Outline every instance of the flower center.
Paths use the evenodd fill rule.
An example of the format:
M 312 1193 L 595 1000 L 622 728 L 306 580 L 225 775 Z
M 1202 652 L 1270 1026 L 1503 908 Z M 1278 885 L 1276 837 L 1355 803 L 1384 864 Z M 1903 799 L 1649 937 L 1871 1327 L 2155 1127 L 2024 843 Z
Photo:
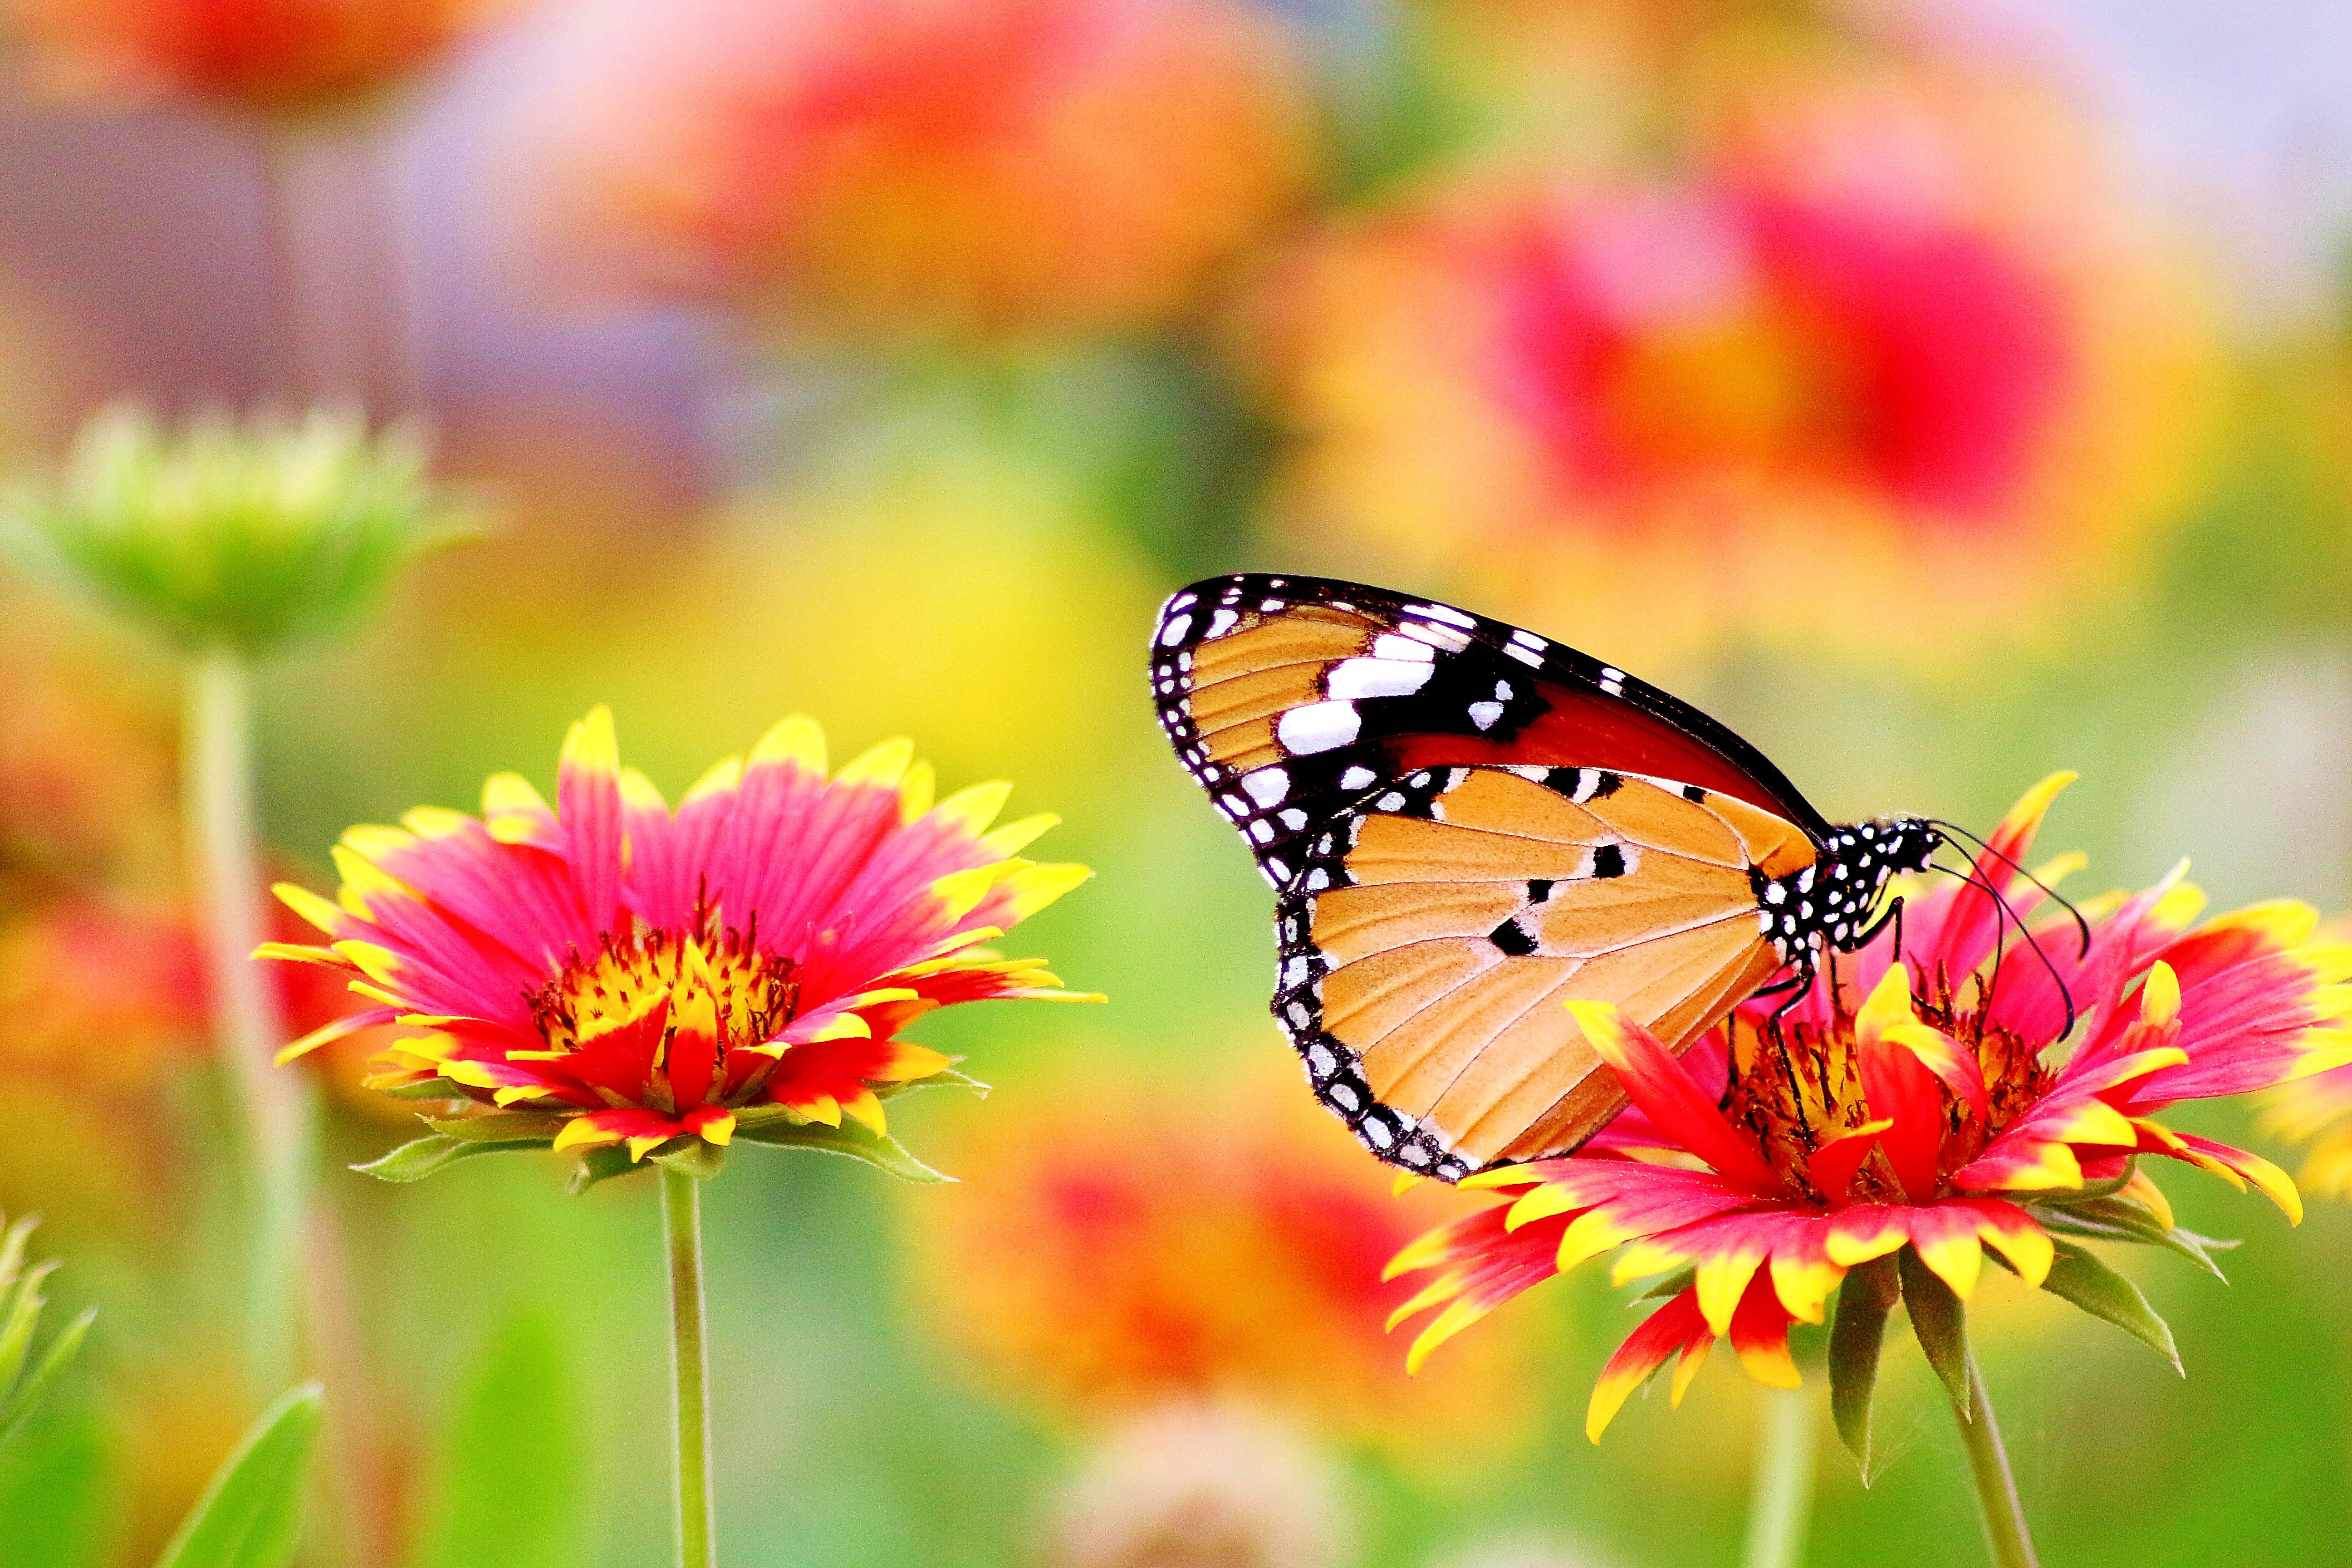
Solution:
M 1722 1108 L 1734 1125 L 1745 1131 L 1766 1162 L 1788 1186 L 1826 1207 L 1850 1201 L 1910 1202 L 1883 1155 L 1865 1161 L 1853 1181 L 1850 1195 L 1822 1194 L 1812 1179 L 1809 1161 L 1825 1143 L 1885 1114 L 1872 1108 L 1862 1083 L 1855 1019 L 1832 973 L 1819 981 L 1835 1000 L 1831 1026 L 1736 1014 L 1731 1023 L 1732 1070 Z M 1972 1110 L 1939 1083 L 1941 1135 L 1937 1169 L 1948 1174 L 1977 1157 L 1988 1142 L 2044 1094 L 2051 1072 L 2036 1047 L 1989 1017 L 1979 997 L 1964 1007 L 1954 998 L 1948 980 L 1939 974 L 1930 994 L 1915 998 L 1915 1012 L 1921 1021 L 1974 1051 L 1987 1087 L 1990 1110 L 1980 1125 Z
M 554 979 L 530 999 L 535 1019 L 551 1052 L 567 1053 L 648 1019 L 667 1003 L 661 1035 L 665 1047 L 683 1030 L 708 1037 L 722 1060 L 727 1050 L 765 1043 L 786 1026 L 797 1007 L 798 987 L 793 962 L 761 951 L 746 932 L 713 930 L 713 921 L 704 915 L 693 932 L 656 929 L 622 937 L 607 936 L 593 955 L 572 954 Z

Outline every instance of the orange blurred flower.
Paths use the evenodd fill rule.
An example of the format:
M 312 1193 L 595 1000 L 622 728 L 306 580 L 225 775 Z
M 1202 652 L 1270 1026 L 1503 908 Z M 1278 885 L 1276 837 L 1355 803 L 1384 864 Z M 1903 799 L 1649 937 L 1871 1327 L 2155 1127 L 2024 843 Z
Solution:
M 1407 1379 L 1383 1333 L 1391 1300 L 1379 1283 L 1383 1261 L 1446 1208 L 1433 1194 L 1391 1197 L 1391 1180 L 1310 1100 L 1269 1048 L 1259 1068 L 1210 1086 L 1095 1074 L 1062 1078 L 1031 1094 L 1007 1089 L 950 1159 L 962 1184 L 929 1191 L 912 1205 L 919 1279 L 940 1311 L 999 1379 L 1056 1407 L 1111 1415 L 1176 1399 L 1239 1397 L 1293 1415 L 1328 1431 L 1452 1456 L 1509 1440 L 1529 1418 L 1525 1342 L 1469 1345 L 1483 1355 Z
M 1255 304 L 1250 338 L 1280 416 L 1297 437 L 1276 507 L 1279 523 L 1323 556 L 1313 563 L 1390 576 L 1442 574 L 1532 623 L 1633 658 L 1687 648 L 1728 628 L 1943 647 L 1970 627 L 2002 631 L 2094 584 L 2107 584 L 2157 520 L 2180 480 L 2204 347 L 2200 315 L 2173 277 L 2128 233 L 2077 132 L 2043 96 L 1920 68 L 1771 74 L 1716 94 L 1691 173 L 1654 184 L 1578 182 L 1498 169 L 1452 176 L 1303 248 Z M 1885 607 L 1932 599 L 1940 608 L 1938 639 L 1885 639 Z
M 419 70 L 497 7 L 497 0 L 10 0 L 16 29 L 41 48 L 46 73 L 64 89 L 133 97 L 183 95 L 268 114 L 300 113 L 350 104 L 374 95 Z
M 889 336 L 1076 331 L 1153 321 L 1188 305 L 1221 265 L 1282 213 L 1303 187 L 1309 164 L 1304 87 L 1285 40 L 1269 18 L 1237 0 L 688 0 L 677 5 L 615 4 L 584 14 L 566 68 L 528 111 L 519 187 L 530 194 L 554 255 L 583 258 L 600 283 L 758 303 L 812 324 Z

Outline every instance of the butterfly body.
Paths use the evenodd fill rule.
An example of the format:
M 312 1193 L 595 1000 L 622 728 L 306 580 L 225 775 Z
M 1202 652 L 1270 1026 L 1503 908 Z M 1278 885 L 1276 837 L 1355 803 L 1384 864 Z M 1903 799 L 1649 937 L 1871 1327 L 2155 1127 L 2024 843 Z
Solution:
M 1198 583 L 1168 601 L 1155 635 L 1151 674 L 1159 713 L 1180 758 L 1239 830 L 1277 893 L 1278 966 L 1274 1008 L 1319 1096 L 1383 1160 L 1449 1180 L 1490 1164 L 1572 1150 L 1622 1108 L 1622 1092 L 1559 1003 L 1576 996 L 1613 1002 L 1680 1049 L 1786 966 L 1808 974 L 1822 951 L 1861 946 L 1889 876 L 1924 866 L 1941 837 L 1916 818 L 1830 825 L 1763 756 L 1706 715 L 1587 655 L 1449 606 L 1330 580 L 1248 574 Z

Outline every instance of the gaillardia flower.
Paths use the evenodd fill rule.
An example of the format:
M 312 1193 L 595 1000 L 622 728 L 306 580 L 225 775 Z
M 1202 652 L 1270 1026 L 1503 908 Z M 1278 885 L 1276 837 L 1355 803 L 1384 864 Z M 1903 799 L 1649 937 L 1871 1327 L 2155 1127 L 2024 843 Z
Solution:
M 1680 1060 L 1609 1006 L 1571 1002 L 1584 1033 L 1624 1083 L 1634 1107 L 1576 1155 L 1480 1172 L 1465 1182 L 1515 1196 L 1427 1235 L 1393 1259 L 1390 1272 L 1440 1271 L 1394 1320 L 1442 1306 L 1413 1348 L 1412 1360 L 1531 1285 L 1615 1247 L 1618 1282 L 1664 1274 L 1664 1300 L 1603 1368 L 1586 1425 L 1595 1441 L 1633 1388 L 1677 1355 L 1676 1401 L 1715 1339 L 1727 1338 L 1751 1375 L 1778 1386 L 1800 1382 L 1787 1342 L 1792 1323 L 1820 1323 L 1837 1291 L 1830 1374 L 1842 1429 L 1866 1464 L 1868 1395 L 1885 1319 L 1898 1294 L 1960 1411 L 1969 1409 L 1959 1321 L 1988 1248 L 2022 1279 L 2128 1329 L 2174 1360 L 2170 1335 L 2135 1289 L 2077 1244 L 2082 1238 L 2156 1243 L 2204 1262 L 2201 1239 L 2174 1228 L 2168 1205 L 2135 1157 L 2162 1154 L 2262 1191 L 2298 1220 L 2301 1203 L 2284 1173 L 2255 1155 L 2165 1126 L 2157 1116 L 2174 1102 L 2246 1093 L 2351 1060 L 2352 947 L 2313 938 L 2316 915 L 2301 904 L 2263 904 L 2193 925 L 2203 896 L 2176 875 L 2136 896 L 2114 895 L 2087 909 L 2087 944 L 2070 921 L 2021 931 L 2045 906 L 2042 889 L 2016 868 L 2064 773 L 2035 788 L 2003 822 L 1967 882 L 1908 890 L 1899 930 L 1825 968 L 1801 997 L 1751 999 Z
M 377 1058 L 375 1086 L 415 1098 L 463 1098 L 477 1105 L 369 1169 L 390 1179 L 413 1179 L 474 1152 L 525 1146 L 582 1151 L 581 1184 L 627 1172 L 648 1156 L 701 1174 L 713 1171 L 730 1140 L 829 1147 L 918 1178 L 929 1174 L 887 1137 L 883 1099 L 906 1085 L 948 1076 L 953 1058 L 898 1037 L 908 1024 L 940 1005 L 997 997 L 1072 997 L 1036 959 L 1006 959 L 982 945 L 1085 879 L 1085 867 L 1029 862 L 1015 853 L 1056 820 L 1048 814 L 988 830 L 1010 787 L 985 784 L 933 805 L 931 773 L 902 740 L 884 742 L 827 779 L 822 732 L 804 717 L 782 721 L 745 758 L 722 761 L 672 810 L 644 775 L 621 766 L 611 715 L 601 708 L 571 728 L 552 810 L 521 776 L 499 773 L 486 784 L 482 818 L 420 807 L 395 827 L 354 827 L 334 852 L 343 880 L 338 902 L 285 885 L 279 896 L 332 940 L 326 947 L 266 943 L 263 954 L 338 967 L 375 1006 L 325 1026 L 280 1053 L 288 1060 L 350 1030 L 395 1022 L 421 1031 Z
M 2267 1096 L 2259 1123 L 2263 1131 L 2311 1148 L 2297 1173 L 2298 1182 L 2320 1195 L 2338 1199 L 2352 1198 L 2352 1065 L 2334 1068 L 2285 1083 Z

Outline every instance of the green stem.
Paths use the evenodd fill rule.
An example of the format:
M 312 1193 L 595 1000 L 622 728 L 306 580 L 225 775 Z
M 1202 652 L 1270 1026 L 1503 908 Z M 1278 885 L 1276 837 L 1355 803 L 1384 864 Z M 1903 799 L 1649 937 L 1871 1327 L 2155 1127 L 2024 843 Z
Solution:
M 1956 1402 L 1952 1407 L 1969 1459 L 1992 1559 L 1999 1568 L 2039 1568 L 1986 1384 L 1971 1352 L 1967 1361 L 1971 1408 L 1964 1412 Z
M 1748 1531 L 1741 1568 L 1796 1568 L 1801 1563 L 1813 1485 L 1816 1415 L 1810 1389 L 1773 1389 L 1764 1392 L 1765 1416 L 1759 1428 Z
M 220 647 L 196 655 L 189 668 L 185 724 L 185 797 L 196 882 L 200 891 L 216 1045 L 240 1101 L 255 1219 L 249 1264 L 247 1372 L 257 1397 L 271 1396 L 291 1381 L 294 1371 L 299 1219 L 304 1198 L 313 1116 L 306 1083 L 297 1075 L 278 1072 L 271 1057 L 285 1037 L 276 993 L 250 953 L 266 937 L 252 773 L 249 668 L 236 651 Z
M 714 1510 L 709 1463 L 710 1421 L 708 1401 L 709 1375 L 698 1179 L 665 1166 L 662 1176 L 673 1314 L 673 1354 L 678 1518 L 677 1561 L 681 1568 L 715 1568 Z

